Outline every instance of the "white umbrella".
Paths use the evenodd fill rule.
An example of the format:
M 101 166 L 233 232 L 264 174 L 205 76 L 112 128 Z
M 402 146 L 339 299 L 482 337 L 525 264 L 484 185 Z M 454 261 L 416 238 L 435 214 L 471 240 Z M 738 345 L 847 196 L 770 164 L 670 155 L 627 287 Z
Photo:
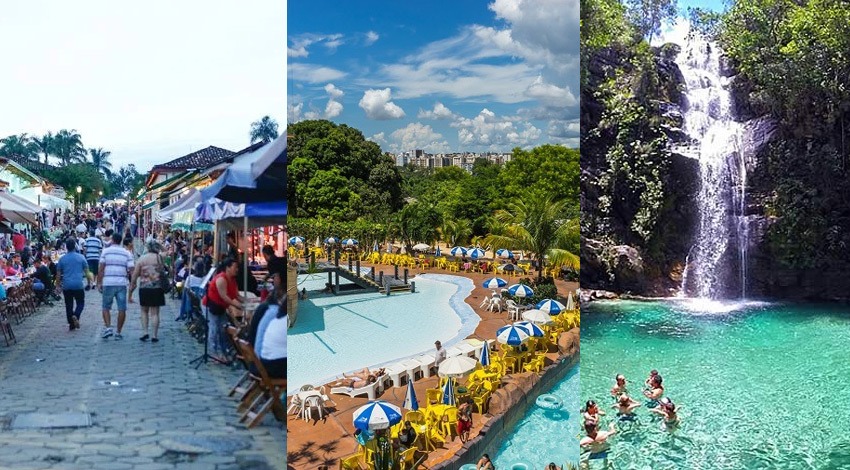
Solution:
M 567 296 L 567 300 L 565 308 L 567 311 L 575 310 L 575 306 L 572 295 L 568 291 Z
M 424 243 L 420 243 L 415 245 L 414 244 L 413 249 L 416 251 L 426 251 L 430 249 L 430 245 Z
M 438 368 L 438 375 L 442 377 L 460 378 L 466 376 L 476 368 L 478 361 L 467 356 L 460 355 L 448 358 L 441 362 Z
M 522 318 L 527 321 L 535 324 L 542 325 L 551 324 L 552 320 L 549 314 L 541 310 L 537 309 L 531 309 L 522 313 Z

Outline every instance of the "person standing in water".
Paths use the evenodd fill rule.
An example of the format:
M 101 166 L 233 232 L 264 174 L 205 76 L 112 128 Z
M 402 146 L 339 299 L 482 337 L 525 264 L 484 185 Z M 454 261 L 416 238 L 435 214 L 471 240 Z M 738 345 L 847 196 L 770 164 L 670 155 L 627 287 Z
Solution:
M 624 375 L 618 374 L 615 378 L 615 384 L 612 388 L 610 392 L 611 395 L 614 399 L 618 399 L 622 394 L 628 394 L 627 386 L 626 385 L 627 381 Z
M 591 421 L 585 421 L 584 425 L 586 436 L 580 440 L 580 446 L 584 453 L 580 468 L 589 469 L 589 460 L 602 460 L 606 469 L 608 467 L 607 455 L 611 445 L 607 441 L 610 437 L 617 433 L 614 423 L 610 423 L 609 431 L 598 431 L 598 423 Z
M 650 380 L 649 389 L 644 391 L 644 396 L 649 400 L 647 403 L 647 408 L 653 408 L 657 406 L 664 393 L 664 387 L 662 386 L 663 378 L 657 374 L 650 376 Z

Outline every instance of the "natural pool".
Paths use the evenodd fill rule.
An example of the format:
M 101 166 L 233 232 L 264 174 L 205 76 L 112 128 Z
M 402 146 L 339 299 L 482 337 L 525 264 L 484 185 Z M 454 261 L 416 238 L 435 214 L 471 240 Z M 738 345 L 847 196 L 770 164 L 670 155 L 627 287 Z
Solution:
M 656 368 L 664 378 L 665 394 L 680 406 L 681 428 L 674 435 L 660 429 L 659 421 L 651 419 L 645 408 L 637 409 L 641 423 L 613 438 L 609 460 L 619 469 L 671 469 L 694 468 L 719 469 L 850 469 L 850 309 L 844 307 L 753 303 L 741 304 L 697 304 L 684 301 L 633 302 L 595 302 L 582 308 L 582 402 L 593 398 L 610 414 L 602 419 L 605 427 L 613 414 L 609 392 L 616 374 L 623 373 L 630 381 L 630 395 L 638 395 L 649 371 Z
M 434 350 L 434 340 L 440 340 L 446 348 L 472 334 L 481 318 L 464 301 L 474 287 L 469 279 L 456 276 L 426 274 L 415 277 L 416 293 L 394 293 L 389 296 L 368 292 L 335 296 L 321 293 L 327 280 L 327 274 L 299 275 L 298 288 L 308 290 L 308 300 L 300 301 L 296 324 L 288 331 L 288 376 L 289 392 L 297 391 L 304 384 L 318 385 L 329 381 L 345 372 L 377 366 Z
M 560 467 L 566 462 L 578 462 L 578 453 L 579 401 L 580 379 L 579 367 L 574 367 L 561 382 L 548 392 L 557 396 L 563 403 L 562 409 L 557 411 L 546 410 L 536 406 L 518 423 L 512 435 L 506 439 L 493 459 L 497 469 L 510 469 L 512 464 L 525 461 L 533 469 L 543 469 L 549 462 L 554 462 Z

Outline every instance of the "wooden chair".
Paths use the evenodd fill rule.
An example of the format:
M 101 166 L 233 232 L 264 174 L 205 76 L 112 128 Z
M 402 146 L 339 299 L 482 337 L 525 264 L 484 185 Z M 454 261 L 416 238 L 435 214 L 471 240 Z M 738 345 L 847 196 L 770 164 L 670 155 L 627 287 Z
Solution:
M 10 339 L 16 344 L 18 344 L 6 312 L 6 305 L 5 301 L 0 304 L 0 328 L 3 332 L 7 347 L 10 346 Z
M 246 422 L 247 427 L 252 427 L 260 422 L 268 411 L 274 409 L 276 410 L 276 416 L 280 419 L 285 419 L 285 411 L 282 403 L 281 398 L 286 388 L 286 379 L 270 378 L 262 363 L 256 355 L 251 344 L 241 339 L 237 339 L 236 342 L 239 350 L 248 363 L 254 367 L 258 373 L 257 375 L 251 373 L 251 378 L 259 383 L 262 393 L 254 399 L 239 422 Z
M 228 396 L 231 397 L 237 394 L 241 403 L 247 395 L 258 387 L 258 383 L 251 379 L 249 371 L 249 366 L 240 352 L 237 344 L 239 329 L 231 325 L 227 325 L 225 328 L 227 335 L 237 353 L 236 358 L 238 360 L 242 363 L 245 368 L 245 371 L 236 384 L 229 391 Z

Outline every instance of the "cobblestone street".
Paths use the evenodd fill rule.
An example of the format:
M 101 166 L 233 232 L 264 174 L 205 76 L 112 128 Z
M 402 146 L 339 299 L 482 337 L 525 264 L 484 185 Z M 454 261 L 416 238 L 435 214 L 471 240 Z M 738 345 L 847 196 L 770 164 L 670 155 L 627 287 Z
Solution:
M 203 349 L 186 330 L 183 323 L 174 321 L 179 305 L 175 299 L 163 308 L 159 343 L 142 342 L 138 303 L 129 305 L 123 340 L 101 339 L 101 295 L 96 291 L 88 291 L 80 330 L 69 332 L 61 299 L 52 307 L 43 307 L 19 325 L 12 324 L 18 343 L 7 347 L 0 341 L 0 469 L 127 469 L 144 470 L 169 469 L 285 469 L 285 433 L 282 425 L 269 413 L 261 424 L 249 430 L 238 422 L 235 399 L 227 397 L 228 388 L 238 380 L 240 370 L 209 363 L 196 370 L 188 362 L 201 354 Z M 22 428 L 21 423 L 27 413 L 47 414 L 55 418 L 72 412 L 80 418 L 90 414 L 91 426 L 55 428 Z M 118 318 L 113 310 L 113 328 Z

